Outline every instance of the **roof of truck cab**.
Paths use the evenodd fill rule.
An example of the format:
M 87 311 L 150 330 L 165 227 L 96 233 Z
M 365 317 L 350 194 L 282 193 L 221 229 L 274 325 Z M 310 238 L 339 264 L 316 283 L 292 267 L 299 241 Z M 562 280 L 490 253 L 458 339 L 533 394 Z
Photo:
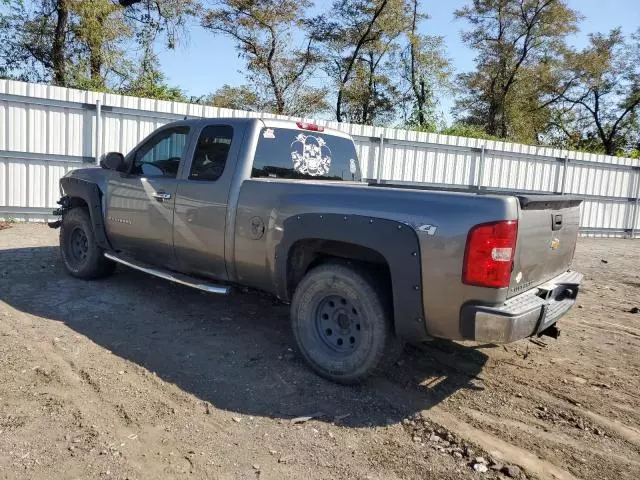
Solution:
M 311 130 L 306 130 L 298 127 L 298 121 L 290 120 L 284 120 L 268 118 L 259 118 L 264 123 L 265 127 L 270 128 L 288 128 L 297 129 L 303 131 L 313 131 Z M 335 129 L 326 127 L 319 125 L 323 129 L 322 132 L 315 132 L 330 135 L 351 139 L 351 137 L 348 133 Z M 306 123 L 313 123 L 311 122 L 303 122 Z
M 289 120 L 269 118 L 264 117 L 248 118 L 222 117 L 215 117 L 213 118 L 187 118 L 173 122 L 169 125 L 201 126 L 203 124 L 207 124 L 213 121 L 222 123 L 226 121 L 232 123 L 245 122 L 249 123 L 254 122 L 261 122 L 267 128 L 285 128 L 294 129 L 302 131 L 307 131 L 351 139 L 349 134 L 340 130 L 319 125 L 324 129 L 320 132 L 298 128 L 298 120 Z M 306 123 L 313 123 L 311 122 L 303 122 Z

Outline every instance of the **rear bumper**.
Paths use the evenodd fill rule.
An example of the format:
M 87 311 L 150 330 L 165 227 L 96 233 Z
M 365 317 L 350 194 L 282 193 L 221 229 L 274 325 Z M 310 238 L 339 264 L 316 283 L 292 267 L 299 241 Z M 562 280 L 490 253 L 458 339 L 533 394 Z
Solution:
M 568 271 L 554 278 L 546 283 L 508 300 L 502 306 L 487 306 L 472 304 L 465 304 L 461 310 L 461 328 L 464 338 L 477 341 L 497 343 L 506 343 L 541 333 L 551 326 L 573 306 L 576 298 L 583 275 L 573 271 Z

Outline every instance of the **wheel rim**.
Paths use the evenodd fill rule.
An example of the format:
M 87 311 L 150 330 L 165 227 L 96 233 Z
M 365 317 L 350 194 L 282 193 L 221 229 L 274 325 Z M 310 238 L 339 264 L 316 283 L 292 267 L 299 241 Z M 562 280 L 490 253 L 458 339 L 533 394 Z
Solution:
M 323 298 L 319 303 L 316 309 L 315 320 L 316 331 L 319 337 L 326 346 L 333 351 L 341 353 L 350 353 L 357 349 L 361 342 L 362 335 L 362 321 L 361 314 L 358 308 L 346 298 L 340 295 L 331 295 Z
M 69 238 L 68 252 L 73 262 L 77 265 L 82 265 L 87 259 L 89 249 L 87 236 L 82 228 L 77 227 L 72 232 Z

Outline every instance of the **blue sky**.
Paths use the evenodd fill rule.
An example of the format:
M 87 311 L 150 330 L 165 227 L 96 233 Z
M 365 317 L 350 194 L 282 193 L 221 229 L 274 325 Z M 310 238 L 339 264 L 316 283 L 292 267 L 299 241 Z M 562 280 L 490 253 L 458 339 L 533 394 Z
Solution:
M 190 28 L 189 38 L 183 45 L 172 51 L 163 50 L 159 52 L 161 66 L 168 78 L 169 84 L 181 87 L 188 95 L 201 96 L 212 92 L 224 84 L 237 85 L 244 83 L 243 69 L 245 63 L 238 57 L 233 41 L 220 36 L 215 36 L 199 27 Z M 588 32 L 608 32 L 610 29 L 621 26 L 625 35 L 629 35 L 640 26 L 640 0 L 569 0 L 569 5 L 583 14 L 585 18 L 580 25 L 580 32 L 570 38 L 568 42 L 577 47 L 585 46 Z M 448 56 L 452 61 L 456 74 L 473 69 L 473 52 L 463 45 L 460 39 L 460 31 L 467 27 L 466 23 L 453 19 L 453 12 L 471 0 L 423 1 L 424 9 L 432 17 L 421 25 L 424 32 L 444 36 Z M 453 105 L 452 99 L 446 97 L 442 102 L 442 109 L 447 119 L 451 118 L 449 111 Z M 316 9 L 321 11 L 330 5 L 330 1 L 316 1 Z

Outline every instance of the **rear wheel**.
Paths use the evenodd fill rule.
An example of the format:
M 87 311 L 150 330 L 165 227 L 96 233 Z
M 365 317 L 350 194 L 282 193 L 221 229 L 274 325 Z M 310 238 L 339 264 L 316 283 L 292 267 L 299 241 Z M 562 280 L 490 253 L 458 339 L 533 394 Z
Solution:
M 323 377 L 339 383 L 358 383 L 374 373 L 384 360 L 393 358 L 401 347 L 401 343 L 395 336 L 389 316 L 381 297 L 376 290 L 375 284 L 364 271 L 339 264 L 324 264 L 309 271 L 297 287 L 292 302 L 291 313 L 292 329 L 299 351 L 312 368 Z
M 66 270 L 73 276 L 85 279 L 92 279 L 104 277 L 112 274 L 115 269 L 115 263 L 105 258 L 103 249 L 97 245 L 88 211 L 84 208 L 75 208 L 64 214 L 60 235 L 61 254 Z

